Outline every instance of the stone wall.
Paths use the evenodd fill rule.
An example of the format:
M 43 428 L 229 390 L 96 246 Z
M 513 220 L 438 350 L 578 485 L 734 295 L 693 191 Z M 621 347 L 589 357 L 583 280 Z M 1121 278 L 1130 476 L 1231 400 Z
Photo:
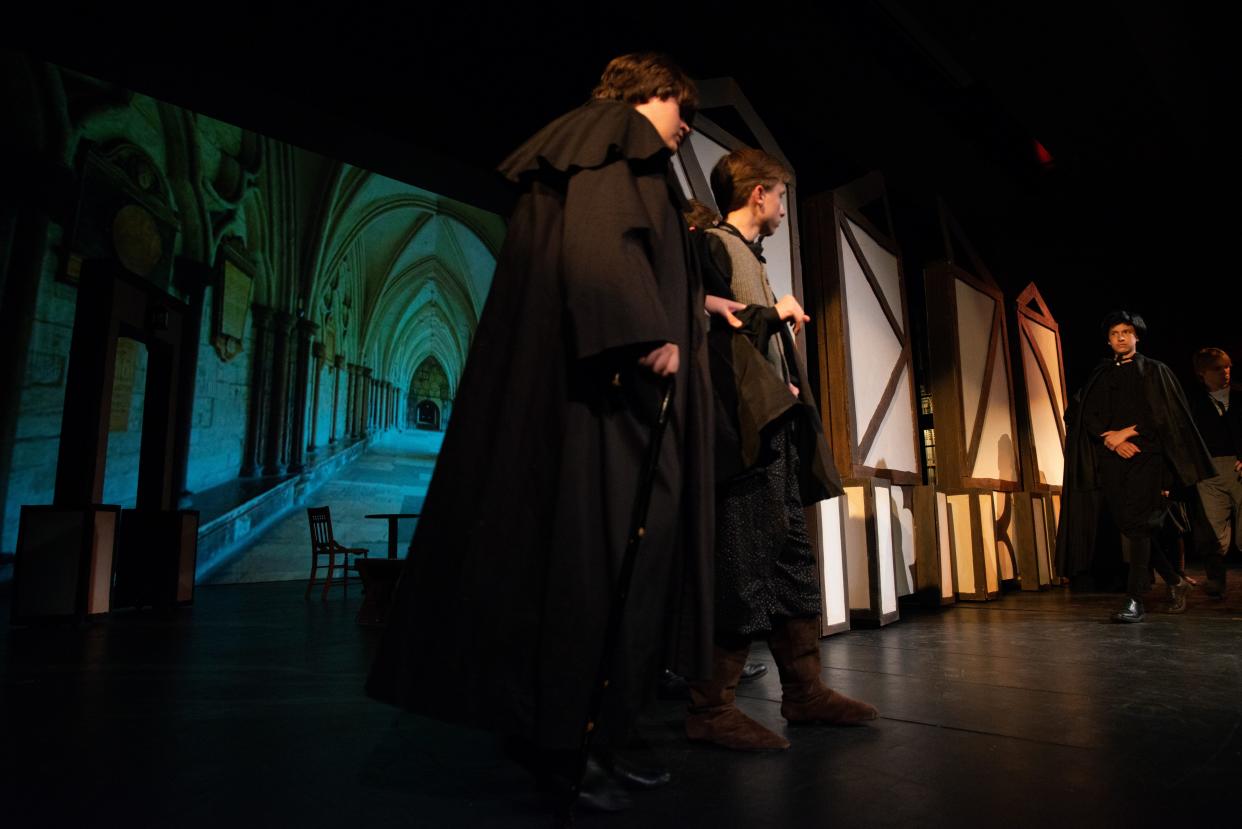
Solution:
M 253 320 L 248 316 L 243 339 L 242 352 L 226 363 L 210 343 L 213 290 L 206 290 L 197 372 L 187 480 L 188 491 L 197 492 L 237 478 L 241 468 L 248 408 Z

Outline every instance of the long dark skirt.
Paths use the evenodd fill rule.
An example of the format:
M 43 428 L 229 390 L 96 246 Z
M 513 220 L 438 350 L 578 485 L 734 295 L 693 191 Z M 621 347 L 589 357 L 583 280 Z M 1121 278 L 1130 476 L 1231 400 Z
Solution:
M 808 537 L 797 477 L 798 457 L 788 424 L 771 430 L 762 460 L 768 461 L 718 488 L 716 555 L 716 634 L 749 636 L 769 632 L 780 619 L 818 615 L 821 603 L 814 553 Z

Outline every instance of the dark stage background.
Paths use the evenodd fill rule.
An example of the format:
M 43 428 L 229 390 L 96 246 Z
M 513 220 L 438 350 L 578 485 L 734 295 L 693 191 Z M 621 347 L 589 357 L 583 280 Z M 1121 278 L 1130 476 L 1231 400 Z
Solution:
M 804 197 L 834 187 L 875 168 L 887 175 L 899 234 L 910 271 L 940 254 L 934 210 L 936 196 L 946 199 L 1011 299 L 1033 279 L 1062 323 L 1069 384 L 1074 388 L 1104 349 L 1095 324 L 1106 309 L 1123 304 L 1145 314 L 1152 332 L 1139 348 L 1168 363 L 1188 382 L 1190 353 L 1208 343 L 1241 353 L 1232 197 L 1238 169 L 1229 129 L 1237 64 L 1223 13 L 1170 3 L 1012 4 L 863 0 L 816 9 L 764 3 L 752 18 L 727 14 L 719 7 L 626 6 L 614 14 L 478 4 L 371 9 L 350 5 L 247 10 L 243 16 L 188 22 L 170 7 L 163 16 L 127 14 L 112 7 L 70 12 L 56 3 L 39 11 L 55 24 L 27 23 L 9 36 L 11 44 L 47 59 L 242 126 L 503 213 L 507 196 L 490 171 L 504 155 L 545 122 L 582 101 L 609 57 L 627 50 L 656 49 L 672 53 L 696 78 L 734 77 L 795 166 Z M 1034 143 L 1045 147 L 1052 160 L 1042 164 Z

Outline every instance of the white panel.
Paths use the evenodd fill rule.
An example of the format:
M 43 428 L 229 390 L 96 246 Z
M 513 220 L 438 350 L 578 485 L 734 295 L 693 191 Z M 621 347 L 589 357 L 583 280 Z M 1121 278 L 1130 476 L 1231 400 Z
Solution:
M 914 523 L 912 507 L 912 496 L 908 497 L 906 489 L 893 485 L 889 490 L 892 503 L 895 582 L 898 596 L 911 595 L 914 591 L 914 582 L 911 571 L 915 561 L 914 538 Z
M 893 522 L 890 498 L 883 487 L 876 486 L 874 490 L 875 532 L 877 544 L 875 554 L 877 558 L 877 576 L 879 580 L 880 606 L 879 611 L 883 614 L 895 613 L 897 609 L 897 597 L 895 584 L 893 538 Z
M 1064 456 L 1059 434 L 1057 420 L 1061 416 L 1059 409 L 1054 409 L 1037 362 L 1028 342 L 1024 337 L 1020 344 L 1024 371 L 1037 465 L 1037 478 L 1040 483 L 1058 485 L 1062 483 Z
M 793 293 L 792 249 L 789 217 L 773 236 L 765 239 L 763 244 L 768 278 L 776 298 Z M 705 178 L 710 182 L 710 172 L 719 159 L 728 153 L 727 148 L 699 132 L 691 132 L 690 139 L 692 148 Z
M 847 517 L 843 535 L 845 541 L 848 583 L 849 608 L 871 610 L 870 589 L 870 577 L 867 546 L 865 508 L 865 489 L 861 487 L 845 487 L 845 497 L 847 501 Z
M 790 215 L 787 217 L 774 235 L 765 239 L 763 243 L 763 254 L 766 261 L 766 269 L 770 285 L 777 299 L 793 293 L 793 266 L 792 243 Z M 801 304 L 806 305 L 805 295 L 798 297 Z
M 918 447 L 915 426 L 916 421 L 912 401 L 908 366 L 903 368 L 892 403 L 885 413 L 873 444 L 863 464 L 874 469 L 886 469 L 911 472 L 917 472 Z
M 959 350 L 959 362 L 962 380 L 962 397 L 964 409 L 964 434 L 967 439 L 973 434 L 976 413 L 978 408 L 990 342 L 995 305 L 992 298 L 960 280 L 955 280 L 955 288 Z
M 847 218 L 850 227 L 868 264 L 880 285 L 888 305 L 904 334 L 904 323 L 902 311 L 900 277 L 897 258 L 877 243 L 864 230 Z
M 837 625 L 848 622 L 849 617 L 845 599 L 845 549 L 842 516 L 842 497 L 820 501 L 817 506 L 820 522 L 822 559 L 821 584 L 824 617 L 828 625 Z
M 888 380 L 901 354 L 901 347 L 857 261 L 851 248 L 845 242 L 843 233 L 838 227 L 843 258 L 843 280 L 846 300 L 845 311 L 849 333 L 850 361 L 850 373 L 855 409 L 854 429 L 855 439 L 861 438 L 877 408 Z
M 691 146 L 704 178 L 710 181 L 710 175 L 713 168 L 720 159 L 729 152 L 727 148 L 700 132 L 695 131 L 690 134 L 689 138 Z
M 1032 333 L 1051 375 L 1054 392 L 1058 405 L 1057 412 L 1064 413 L 1065 404 L 1062 395 L 1060 379 L 1061 369 L 1055 334 L 1052 330 L 1028 320 L 1028 329 Z
M 951 529 L 947 498 L 943 493 L 935 493 L 937 527 L 937 557 L 940 567 L 941 598 L 952 598 L 954 594 L 953 579 L 953 563 L 951 553 L 950 533 Z
M 992 593 L 999 592 L 998 569 L 997 571 L 998 560 L 995 535 L 995 514 L 991 497 L 987 495 L 977 495 L 975 499 L 976 505 L 980 512 L 980 518 L 985 575 L 987 592 Z
M 1015 439 L 1013 434 L 1006 364 L 1002 353 L 998 353 L 993 372 L 992 385 L 989 394 L 975 467 L 971 477 L 1016 482 L 1018 478 L 1018 471 Z
M 1032 507 L 1036 558 L 1039 584 L 1042 585 L 1051 583 L 1051 565 L 1049 552 L 1050 548 L 1047 530 L 1046 510 L 1047 506 L 1043 498 L 1034 495 L 1032 499 Z
M 1017 574 L 1014 568 L 1014 561 L 1016 553 L 1016 540 L 1022 534 L 1015 531 L 1012 494 L 998 491 L 993 493 L 993 500 L 994 514 L 1000 520 L 999 516 L 1003 515 L 1007 505 L 1010 511 L 1010 521 L 1007 534 L 1003 536 L 997 536 L 996 541 L 1001 581 L 1008 581 L 1014 579 Z
M 957 592 L 964 594 L 972 594 L 976 592 L 972 531 L 970 516 L 972 508 L 970 495 L 947 496 L 950 521 L 950 532 L 952 537 L 954 566 L 957 577 Z

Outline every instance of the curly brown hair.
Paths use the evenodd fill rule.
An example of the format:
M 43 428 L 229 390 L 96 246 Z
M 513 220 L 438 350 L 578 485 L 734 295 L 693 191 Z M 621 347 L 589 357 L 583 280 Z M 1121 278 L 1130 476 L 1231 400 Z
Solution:
M 684 71 L 667 56 L 659 53 L 632 53 L 613 58 L 606 66 L 597 85 L 591 94 L 594 99 L 614 100 L 632 104 L 644 103 L 654 97 L 662 99 L 675 98 L 682 109 L 683 120 L 689 121 L 698 105 L 698 96 L 696 84 Z

